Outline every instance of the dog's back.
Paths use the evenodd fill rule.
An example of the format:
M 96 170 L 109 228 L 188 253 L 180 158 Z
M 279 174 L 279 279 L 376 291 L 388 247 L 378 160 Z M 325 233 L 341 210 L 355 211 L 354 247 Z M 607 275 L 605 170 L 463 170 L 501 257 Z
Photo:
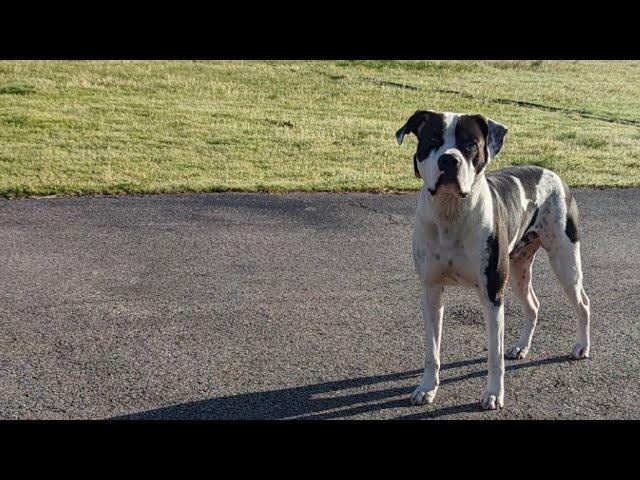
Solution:
M 579 238 L 579 214 L 576 201 L 566 183 L 552 171 L 536 166 L 523 165 L 504 168 L 487 174 L 486 178 L 492 193 L 497 227 L 506 229 L 510 253 L 518 243 L 532 231 L 541 236 L 542 246 L 550 246 L 554 239 L 563 232 L 569 241 L 576 243 Z

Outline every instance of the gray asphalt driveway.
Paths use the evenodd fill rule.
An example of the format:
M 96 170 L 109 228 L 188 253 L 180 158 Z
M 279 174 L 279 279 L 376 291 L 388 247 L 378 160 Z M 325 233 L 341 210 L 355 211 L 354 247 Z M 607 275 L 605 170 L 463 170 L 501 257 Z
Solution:
M 407 397 L 419 380 L 423 349 L 418 301 L 419 287 L 412 269 L 410 242 L 416 195 L 320 194 L 263 195 L 223 194 L 100 198 L 96 197 L 0 201 L 0 418 L 187 418 L 191 419 L 284 418 L 324 419 L 341 418 L 640 418 L 640 361 L 636 353 L 639 344 L 640 190 L 576 190 L 584 225 L 582 252 L 586 288 L 592 303 L 592 358 L 582 362 L 566 361 L 574 339 L 574 316 L 551 275 L 546 255 L 538 255 L 533 283 L 541 303 L 540 318 L 529 358 L 507 362 L 505 409 L 498 413 L 479 411 L 476 401 L 486 381 L 485 340 L 480 305 L 470 290 L 446 290 L 441 389 L 433 406 L 412 407 Z M 511 294 L 506 303 L 506 342 L 514 341 L 521 323 L 521 309 Z

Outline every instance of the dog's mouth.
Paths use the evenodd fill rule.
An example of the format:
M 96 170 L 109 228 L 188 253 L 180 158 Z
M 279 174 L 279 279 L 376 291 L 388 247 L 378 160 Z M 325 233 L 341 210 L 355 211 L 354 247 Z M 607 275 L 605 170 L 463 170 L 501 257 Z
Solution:
M 452 195 L 457 196 L 461 198 L 465 198 L 469 192 L 462 192 L 460 184 L 457 178 L 445 176 L 444 174 L 439 177 L 437 181 L 434 189 L 428 188 L 428 190 L 432 196 L 439 195 Z

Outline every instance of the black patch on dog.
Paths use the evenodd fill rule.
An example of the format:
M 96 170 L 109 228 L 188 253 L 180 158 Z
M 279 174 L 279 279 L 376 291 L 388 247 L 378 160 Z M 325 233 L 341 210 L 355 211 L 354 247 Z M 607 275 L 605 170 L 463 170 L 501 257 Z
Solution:
M 479 115 L 459 115 L 455 130 L 456 146 L 467 160 L 471 161 L 477 173 L 480 173 L 487 163 L 488 153 L 486 142 L 488 133 L 488 127 L 485 119 Z
M 544 170 L 543 168 L 536 166 L 524 165 L 522 166 L 513 166 L 504 168 L 490 174 L 487 176 L 496 175 L 510 175 L 519 179 L 523 187 L 527 199 L 534 202 L 536 199 L 537 188 Z
M 396 136 L 401 135 L 405 135 L 409 133 L 412 133 L 417 136 L 418 134 L 418 130 L 422 124 L 422 123 L 426 121 L 430 113 L 426 111 L 417 111 L 412 115 L 410 116 L 402 127 L 396 132 Z
M 578 231 L 574 221 L 572 217 L 568 214 L 567 216 L 566 223 L 565 232 L 568 237 L 572 243 L 576 243 L 578 240 Z
M 576 201 L 564 180 L 562 183 L 565 194 L 565 199 L 567 210 L 567 216 L 566 220 L 565 233 L 572 243 L 575 243 L 579 241 L 579 213 Z
M 487 264 L 485 269 L 485 273 L 487 281 L 487 291 L 489 299 L 494 305 L 498 306 L 502 304 L 505 279 L 502 271 L 499 267 L 500 261 L 500 253 L 498 236 L 492 234 L 487 239 L 486 246 L 488 254 L 487 260 Z
M 520 222 L 524 213 L 519 209 L 512 212 L 508 211 L 506 206 L 500 197 L 500 192 L 493 188 L 489 188 L 492 196 L 494 219 L 493 231 L 486 240 L 487 258 L 484 272 L 487 280 L 487 294 L 489 299 L 495 306 L 499 306 L 503 303 L 504 297 L 504 293 L 509 272 L 508 231 L 510 223 L 516 224 L 517 231 L 517 223 Z
M 418 146 L 413 158 L 415 176 L 421 178 L 417 164 L 427 158 L 431 151 L 440 147 L 444 142 L 444 114 L 428 111 L 416 111 L 396 133 L 396 136 L 412 133 L 418 138 Z
M 417 155 L 414 155 L 413 160 L 414 169 L 414 173 L 417 178 L 421 178 L 421 175 L 418 168 L 417 163 Z
M 444 114 L 440 114 L 433 112 L 422 112 L 425 123 L 423 127 L 417 135 L 418 139 L 418 145 L 416 153 L 416 158 L 418 162 L 424 161 L 429 155 L 431 151 L 436 150 L 442 146 L 444 142 L 444 128 L 445 130 Z
M 537 218 L 539 211 L 539 210 L 537 207 L 534 212 L 530 222 L 525 230 L 525 232 L 529 230 L 534 224 Z

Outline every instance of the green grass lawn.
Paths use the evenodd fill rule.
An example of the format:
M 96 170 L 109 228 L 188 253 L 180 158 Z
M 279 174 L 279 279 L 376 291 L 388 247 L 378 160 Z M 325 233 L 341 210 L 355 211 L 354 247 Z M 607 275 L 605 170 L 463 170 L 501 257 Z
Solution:
M 535 164 L 556 170 L 572 186 L 640 186 L 640 62 L 506 61 L 493 62 L 289 61 L 202 61 L 80 62 L 62 61 L 22 62 L 0 61 L 0 196 L 97 193 L 141 193 L 219 191 L 354 190 L 417 190 L 421 182 L 413 176 L 412 157 L 416 143 L 413 137 L 399 148 L 393 134 L 416 109 L 482 113 L 510 127 L 504 149 L 490 167 L 497 168 L 511 164 Z

